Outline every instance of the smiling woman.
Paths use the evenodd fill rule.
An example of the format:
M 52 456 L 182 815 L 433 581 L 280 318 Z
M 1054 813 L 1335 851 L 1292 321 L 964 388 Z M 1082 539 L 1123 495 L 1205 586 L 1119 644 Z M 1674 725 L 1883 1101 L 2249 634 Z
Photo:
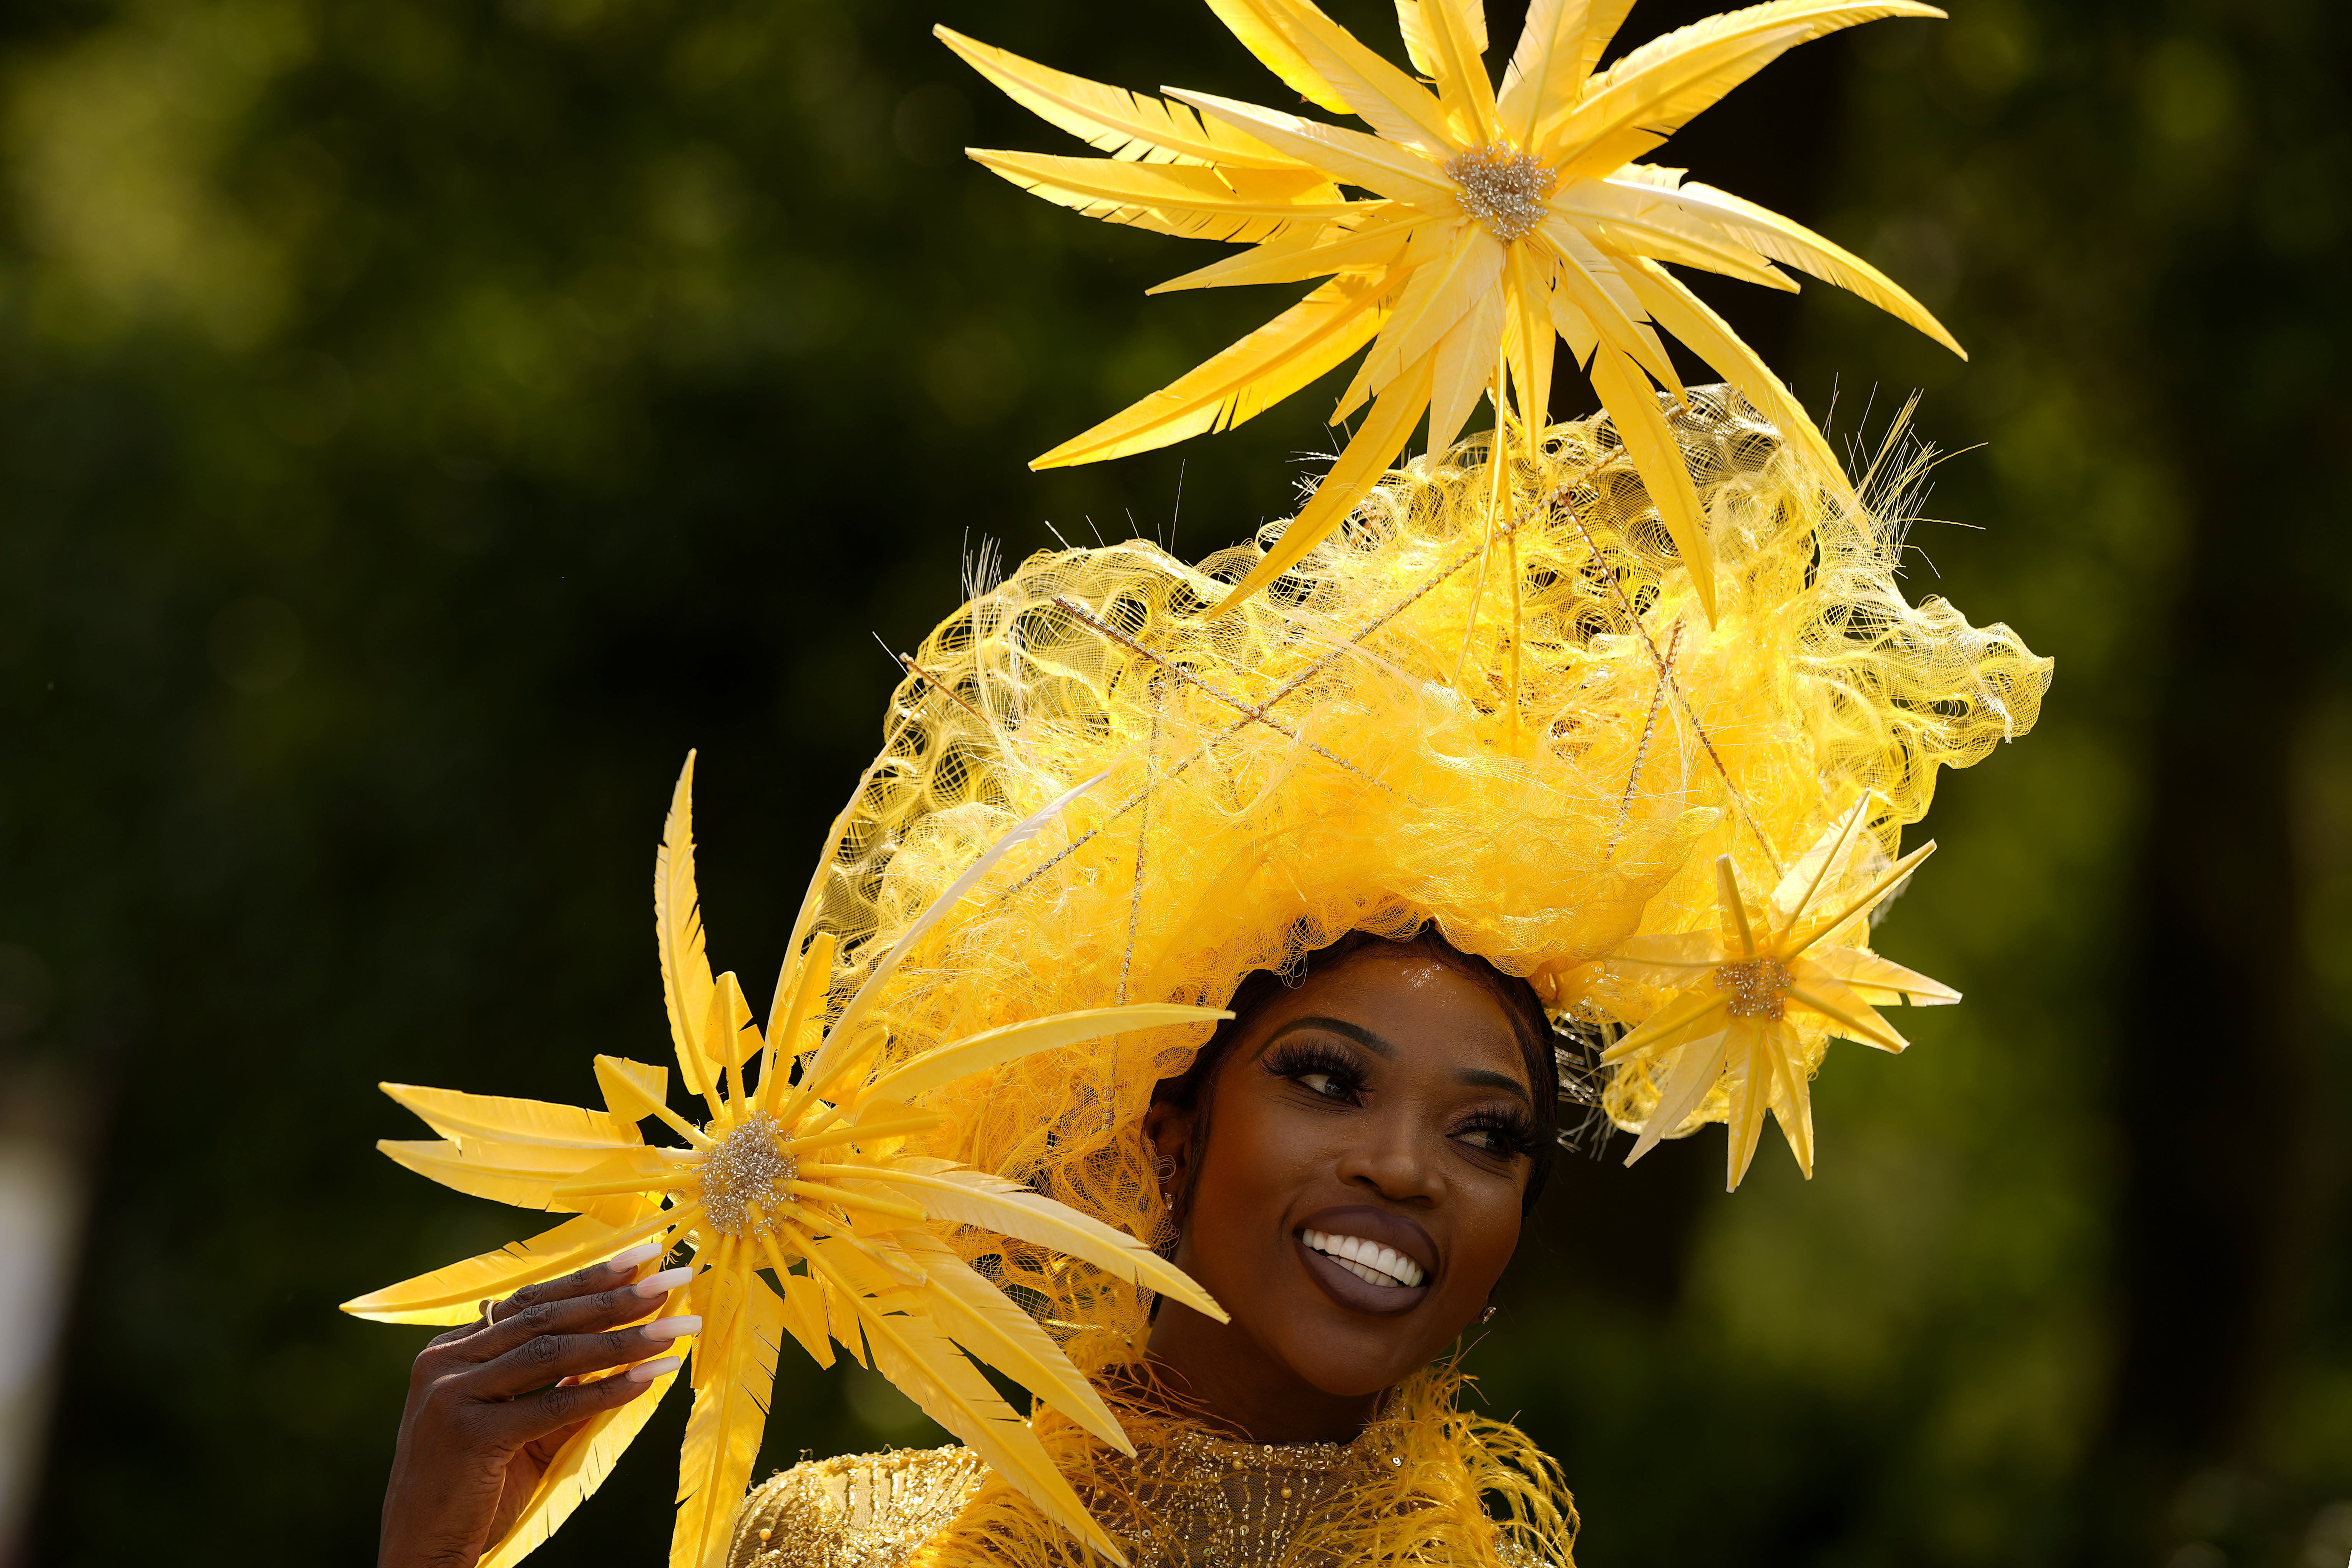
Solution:
M 1309 100 L 1366 117 L 1377 140 L 1204 97 L 1148 100 L 986 50 L 966 51 L 1019 100 L 1115 155 L 1071 171 L 1127 222 L 1260 242 L 1252 277 L 1337 277 L 1287 318 L 1118 418 L 1144 446 L 1233 423 L 1372 342 L 1366 425 L 1297 518 L 1192 567 L 1144 542 L 1038 554 L 957 608 L 905 663 L 881 746 L 819 853 L 766 1022 L 704 956 L 683 779 L 656 872 L 660 960 L 680 1077 L 710 1112 L 699 1126 L 667 1103 L 666 1069 L 600 1057 L 603 1110 L 393 1087 L 443 1138 L 386 1152 L 464 1191 L 577 1215 L 550 1232 L 352 1302 L 363 1316 L 459 1325 L 420 1358 L 386 1510 L 384 1565 L 513 1563 L 593 1490 L 674 1376 L 691 1384 L 671 1568 L 880 1568 L 1110 1563 L 1208 1568 L 1570 1563 L 1577 1514 L 1561 1476 L 1519 1431 L 1464 1411 L 1450 1346 L 1482 1314 L 1542 1184 L 1560 1091 L 1556 1029 L 1613 1041 L 1578 1092 L 1648 1149 L 1723 1121 L 1727 1186 L 1740 1184 L 1771 1116 L 1807 1175 L 1816 1157 L 1810 1087 L 1834 1033 L 1890 1052 L 1906 1044 L 1876 1009 L 1958 994 L 1869 951 L 1869 916 L 1933 847 L 1895 857 L 1937 778 L 2032 727 L 2050 669 L 2011 634 L 1899 590 L 1905 463 L 1850 479 L 1781 387 L 1658 264 L 1716 264 L 1769 281 L 1780 259 L 1874 290 L 1875 275 L 1759 209 L 1626 162 L 1790 45 L 1914 4 L 1780 0 L 1672 35 L 1594 74 L 1625 5 L 1538 0 L 1498 100 L 1483 76 L 1484 12 L 1470 0 L 1402 0 L 1406 45 L 1437 93 L 1377 59 L 1305 0 L 1212 0 L 1246 44 Z M 802 1464 L 744 1498 L 788 1341 L 829 1365 L 836 1348 L 898 1384 L 961 1446 Z M 1603 384 L 1605 416 L 1539 429 L 1514 416 L 1507 389 L 1547 380 L 1556 328 Z M 1404 181 L 1368 216 L 1301 139 Z M 1712 349 L 1731 385 L 1682 386 L 1651 323 Z M 1433 450 L 1381 474 L 1426 406 Z M 979 1359 L 1036 1395 L 1025 1417 L 972 1363 Z M 1496 427 L 1447 447 L 1482 394 Z

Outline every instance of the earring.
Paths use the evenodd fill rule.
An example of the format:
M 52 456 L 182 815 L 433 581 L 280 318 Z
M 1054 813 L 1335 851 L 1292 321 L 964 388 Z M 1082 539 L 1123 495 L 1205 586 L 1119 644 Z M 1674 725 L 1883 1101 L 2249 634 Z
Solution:
M 1492 1320 L 1497 1310 L 1496 1306 L 1490 1304 L 1483 1312 L 1479 1321 L 1482 1325 Z
M 1177 1168 L 1172 1157 L 1163 1154 L 1155 1154 L 1153 1163 L 1156 1180 L 1160 1194 L 1164 1205 L 1169 1199 L 1169 1186 L 1176 1175 Z

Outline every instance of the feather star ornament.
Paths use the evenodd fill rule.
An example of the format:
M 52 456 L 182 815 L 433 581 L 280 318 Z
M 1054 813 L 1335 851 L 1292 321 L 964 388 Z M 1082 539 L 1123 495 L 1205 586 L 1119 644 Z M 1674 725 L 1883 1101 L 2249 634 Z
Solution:
M 1713 573 L 1700 503 L 1655 384 L 1680 407 L 1685 393 L 1658 332 L 1677 338 L 1768 416 L 1835 488 L 1843 472 L 1803 407 L 1721 318 L 1661 265 L 1687 266 L 1791 291 L 1786 265 L 1856 293 L 1961 354 L 1959 345 L 1923 306 L 1874 267 L 1793 221 L 1671 170 L 1633 162 L 1790 47 L 1862 21 L 1945 14 L 1912 0 L 1780 0 L 1718 16 L 1652 40 L 1594 73 L 1633 0 L 1535 0 L 1498 89 L 1488 80 L 1483 0 L 1396 0 L 1414 78 L 1366 47 L 1307 0 L 1208 0 L 1215 13 L 1256 57 L 1307 101 L 1364 121 L 1371 134 L 1196 91 L 1153 98 L 1064 74 L 946 30 L 937 35 L 1019 103 L 1111 156 L 1099 159 L 972 149 L 971 157 L 1023 188 L 1092 216 L 1181 237 L 1252 243 L 1252 249 L 1165 282 L 1150 291 L 1327 279 L 1292 308 L 1164 388 L 1034 461 L 1041 468 L 1113 458 L 1242 423 L 1371 345 L 1331 422 L 1370 409 L 1278 543 L 1216 608 L 1221 615 L 1283 574 L 1352 510 L 1428 414 L 1427 451 L 1446 451 L 1483 395 L 1494 403 L 1500 435 L 1512 395 L 1527 438 L 1546 425 L 1556 339 L 1565 339 L 1612 418 L 1713 617 Z
M 441 1138 L 379 1144 L 394 1161 L 457 1190 L 522 1206 L 577 1213 L 554 1230 L 344 1303 L 345 1311 L 381 1321 L 447 1324 L 472 1321 L 481 1301 L 559 1276 L 647 1240 L 690 1249 L 697 1274 L 660 1309 L 702 1315 L 688 1373 L 696 1394 L 683 1444 L 670 1568 L 717 1568 L 760 1447 L 778 1353 L 787 1334 L 825 1366 L 835 1343 L 887 1377 L 1043 1510 L 1114 1563 L 1123 1561 L 1034 1436 L 965 1352 L 986 1361 L 1115 1448 L 1134 1451 L 1108 1406 L 1041 1326 L 964 1260 L 950 1240 L 961 1226 L 1050 1248 L 1223 1320 L 1226 1314 L 1191 1279 L 1127 1234 L 992 1173 L 908 1152 L 907 1142 L 941 1120 L 917 1108 L 926 1091 L 1031 1054 L 1107 1035 L 1226 1018 L 1219 1009 L 1143 1004 L 1045 1016 L 979 1034 L 883 1068 L 884 1030 L 859 1023 L 870 1000 L 925 930 L 1095 781 L 1077 786 L 1012 830 L 933 903 L 871 971 L 828 1031 L 823 1025 L 835 946 L 828 933 L 807 937 L 813 887 L 763 1036 L 732 973 L 713 976 L 706 957 L 693 867 L 690 754 L 674 796 L 656 872 L 656 929 L 669 1023 L 682 1079 L 711 1111 L 699 1127 L 668 1108 L 666 1068 L 600 1055 L 594 1061 L 603 1110 L 383 1084 Z M 595 1417 L 564 1445 L 518 1521 L 481 1563 L 504 1568 L 537 1547 L 593 1490 L 661 1399 L 674 1373 L 646 1394 Z M 657 1119 L 684 1147 L 646 1145 L 639 1123 Z
M 1854 945 L 1836 945 L 1832 939 L 1866 929 L 1863 922 L 1936 847 L 1931 841 L 1864 881 L 1853 869 L 1872 840 L 1861 832 L 1873 802 L 1866 796 L 1829 829 L 1780 881 L 1767 907 L 1749 906 L 1728 855 L 1716 862 L 1722 923 L 1718 931 L 1631 939 L 1611 954 L 1607 964 L 1630 977 L 1680 985 L 1673 995 L 1601 1056 L 1604 1065 L 1645 1058 L 1663 1072 L 1655 1109 L 1645 1118 L 1628 1165 L 1680 1129 L 1720 1079 L 1728 1089 L 1727 1190 L 1736 1189 L 1753 1159 L 1769 1106 L 1807 1178 L 1812 1174 L 1813 1145 L 1806 1044 L 1832 1032 L 1895 1054 L 1909 1045 L 1874 1009 L 1902 1002 L 1919 1005 L 1957 1004 L 1960 993 Z

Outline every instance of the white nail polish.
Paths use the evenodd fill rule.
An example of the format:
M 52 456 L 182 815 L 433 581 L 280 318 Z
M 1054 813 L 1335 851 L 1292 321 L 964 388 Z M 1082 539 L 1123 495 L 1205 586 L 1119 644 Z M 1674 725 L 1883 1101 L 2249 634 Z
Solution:
M 644 1264 L 660 1257 L 665 1246 L 658 1242 L 648 1242 L 622 1252 L 608 1261 L 607 1267 L 617 1272 L 632 1272 Z
M 649 1299 L 664 1295 L 691 1280 L 695 1271 L 691 1265 L 667 1270 L 649 1277 L 634 1287 L 635 1292 L 642 1298 Z
M 627 1380 L 639 1384 L 649 1383 L 677 1369 L 682 1363 L 682 1358 L 676 1356 L 666 1356 L 634 1366 L 625 1375 Z
M 645 1325 L 640 1332 L 648 1340 L 669 1341 L 698 1333 L 704 1321 L 699 1315 L 687 1314 L 659 1319 Z

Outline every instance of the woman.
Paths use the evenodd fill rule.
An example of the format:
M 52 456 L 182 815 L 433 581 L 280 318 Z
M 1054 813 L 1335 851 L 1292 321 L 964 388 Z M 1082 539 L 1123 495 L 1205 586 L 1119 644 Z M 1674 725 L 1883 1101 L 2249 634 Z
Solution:
M 1334 1532 L 1333 1504 L 1361 1503 L 1396 1436 L 1378 1431 L 1383 1396 L 1416 1376 L 1483 1313 L 1540 1185 L 1552 1140 L 1556 1079 L 1549 1027 L 1531 986 L 1425 932 L 1402 942 L 1355 935 L 1318 952 L 1295 987 L 1260 972 L 1188 1073 L 1161 1084 L 1144 1123 L 1179 1221 L 1176 1261 L 1234 1311 L 1225 1324 L 1171 1301 L 1152 1323 L 1147 1361 L 1120 1377 L 1118 1401 L 1131 1427 L 1192 1428 L 1101 1489 L 1116 1534 L 1160 1547 L 1153 1561 L 1275 1562 Z M 466 1563 L 503 1532 L 500 1504 L 529 1494 L 537 1471 L 585 1415 L 565 1378 L 657 1357 L 686 1325 L 671 1320 L 623 1329 L 674 1281 L 630 1282 L 650 1265 L 627 1257 L 494 1306 L 486 1322 L 438 1339 L 418 1361 L 385 1510 L 384 1565 Z M 948 1529 L 981 1485 L 981 1468 L 955 1449 L 800 1467 L 752 1495 L 735 1536 L 735 1563 L 848 1564 L 874 1562 Z M 1535 1547 L 1565 1563 L 1575 1519 L 1541 1469 L 1526 1476 Z M 1466 1467 L 1454 1495 L 1423 1499 L 1424 1532 L 1485 1526 Z M 1167 1468 L 1213 1458 L 1220 1487 L 1165 1485 Z M 651 1380 L 594 1384 L 614 1401 L 638 1397 Z M 1163 1485 L 1141 1486 L 1139 1473 L 1155 1466 Z
M 681 1072 L 713 1110 L 696 1129 L 661 1101 L 659 1069 L 599 1061 L 608 1108 L 495 1160 L 467 1143 L 515 1112 L 422 1112 L 449 1142 L 397 1156 L 454 1186 L 582 1216 L 544 1237 L 349 1304 L 365 1316 L 443 1323 L 506 1280 L 657 1230 L 693 1255 L 690 1276 L 631 1255 L 498 1306 L 420 1361 L 386 1511 L 386 1563 L 515 1562 L 575 1507 L 636 1428 L 610 1415 L 677 1371 L 664 1347 L 693 1336 L 695 1394 L 671 1563 L 1076 1563 L 1112 1547 L 1150 1563 L 1568 1561 L 1576 1515 L 1552 1468 L 1514 1429 L 1462 1414 L 1441 1352 L 1481 1312 L 1538 1189 L 1556 1110 L 1553 1025 L 1612 1041 L 1584 1093 L 1646 1149 L 1719 1121 L 1736 1187 L 1772 1118 L 1808 1176 L 1815 1147 L 1809 1086 L 1834 1034 L 1895 1051 L 1906 1043 L 1874 1009 L 1958 995 L 1869 952 L 1868 917 L 1927 852 L 1895 858 L 1945 765 L 1968 765 L 2032 727 L 2051 668 L 2008 631 L 1900 592 L 1902 460 L 1859 497 L 1800 405 L 1662 260 L 1782 285 L 1781 263 L 1822 276 L 1950 342 L 1893 281 L 1785 218 L 1632 160 L 1795 42 L 1916 5 L 1755 6 L 1598 64 L 1624 5 L 1535 5 L 1500 88 L 1486 81 L 1478 8 L 1439 0 L 1402 10 L 1422 84 L 1295 0 L 1219 7 L 1286 86 L 1373 134 L 1195 94 L 1137 98 L 947 34 L 982 73 L 1107 159 L 976 154 L 1025 189 L 1111 221 L 1260 244 L 1177 283 L 1331 279 L 1253 336 L 1040 462 L 1108 458 L 1244 419 L 1371 344 L 1340 413 L 1363 415 L 1346 448 L 1288 525 L 1192 567 L 1143 542 L 1038 555 L 957 610 L 908 660 L 884 742 L 820 857 L 768 1022 L 758 1101 L 744 1099 L 752 1014 L 707 975 L 698 925 L 664 915 L 663 964 Z M 836 1343 L 892 1376 L 969 1447 L 807 1465 L 758 1489 L 726 1537 L 758 1440 L 751 1411 L 786 1331 L 824 1362 Z M 1544 429 L 1557 333 L 1608 412 Z M 1018 1375 L 1050 1409 L 1002 1414 L 950 1341 Z M 1672 331 L 1732 384 L 1682 386 L 1657 331 Z M 692 1149 L 637 1150 L 644 1117 L 664 1118 Z M 739 1114 L 789 1081 L 793 1125 Z M 1431 453 L 1379 476 L 1427 414 Z M 1453 444 L 1482 395 L 1496 429 Z
M 1914 863 L 1889 854 L 1928 802 L 1937 764 L 1964 765 L 2031 724 L 2049 669 L 2002 627 L 1973 628 L 1939 601 L 1912 607 L 1893 585 L 1895 540 L 1874 514 L 1844 503 L 1729 389 L 1694 389 L 1685 453 L 1717 526 L 1718 616 L 1697 620 L 1690 579 L 1603 419 L 1555 427 L 1531 456 L 1477 444 L 1392 472 L 1343 532 L 1296 565 L 1284 598 L 1212 617 L 1214 592 L 1259 559 L 1246 547 L 1192 569 L 1141 543 L 1041 555 L 960 609 L 929 638 L 810 892 L 793 949 L 825 973 L 824 1019 L 855 1014 L 897 1071 L 1008 1026 L 1149 1001 L 1233 1008 L 1224 1026 L 1136 1030 L 1038 1053 L 926 1089 L 912 1107 L 938 1122 L 913 1145 L 1163 1248 L 1232 1321 L 973 1224 L 940 1224 L 926 1245 L 974 1268 L 1048 1330 L 1138 1451 L 1129 1459 L 1049 1409 L 1029 1425 L 1086 1510 L 1136 1563 L 1568 1560 L 1576 1513 L 1553 1468 L 1515 1429 L 1461 1413 L 1453 1372 L 1430 1365 L 1482 1311 L 1539 1184 L 1558 1098 L 1550 1023 L 1616 1034 L 1598 1102 L 1643 1142 L 1726 1121 L 1727 1185 L 1745 1173 L 1769 1110 L 1811 1171 L 1810 1079 L 1835 1033 L 1898 1048 L 1873 1005 L 1956 998 L 1867 952 L 1867 914 Z M 419 1360 L 385 1514 L 384 1563 L 470 1563 L 494 1542 L 576 1426 L 670 1375 L 667 1346 L 704 1325 L 662 1300 L 689 1275 L 630 1255 L 501 1304 Z M 964 1449 L 806 1465 L 756 1491 L 734 1530 L 682 1527 L 674 1563 L 1073 1563 L 1081 1542 Z M 1509 498 L 1522 632 L 1512 646 L 1474 577 L 1496 489 Z M 818 1064 L 816 1015 L 782 1054 Z

